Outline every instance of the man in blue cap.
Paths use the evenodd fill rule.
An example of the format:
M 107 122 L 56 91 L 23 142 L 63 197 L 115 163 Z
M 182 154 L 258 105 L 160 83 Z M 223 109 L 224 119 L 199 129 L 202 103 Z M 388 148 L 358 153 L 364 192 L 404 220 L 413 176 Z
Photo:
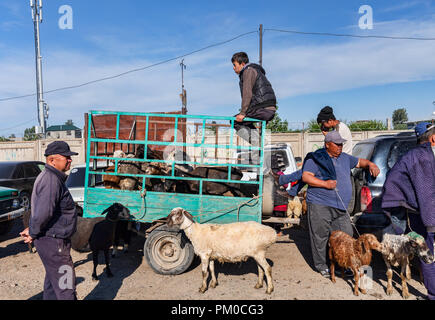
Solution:
M 435 218 L 435 126 L 427 122 L 417 124 L 415 131 L 417 138 L 418 146 L 406 153 L 393 167 L 388 174 L 383 189 L 381 205 L 384 211 L 392 220 L 397 221 L 393 226 L 396 233 L 407 233 L 406 224 L 409 217 L 409 228 L 423 236 L 433 255 L 434 252 Z M 435 263 L 427 264 L 421 260 L 421 264 L 425 287 L 428 291 L 428 299 L 435 300 Z
M 34 243 L 46 271 L 43 296 L 43 300 L 76 300 L 76 280 L 73 262 L 70 255 L 71 245 L 70 239 L 76 230 L 77 220 L 76 208 L 72 197 L 65 184 L 67 176 L 65 172 L 69 171 L 72 161 L 71 156 L 79 154 L 71 151 L 69 145 L 63 141 L 54 141 L 47 146 L 45 153 L 46 161 L 45 170 L 39 174 L 35 182 L 31 198 L 31 215 L 28 227 L 19 234 L 24 238 L 24 243 Z

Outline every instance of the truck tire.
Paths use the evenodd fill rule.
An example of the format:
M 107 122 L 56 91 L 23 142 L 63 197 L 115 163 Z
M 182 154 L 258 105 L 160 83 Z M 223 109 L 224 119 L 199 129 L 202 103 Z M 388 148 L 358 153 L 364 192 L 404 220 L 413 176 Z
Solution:
M 182 273 L 188 269 L 194 258 L 194 251 L 193 246 L 184 233 L 184 232 L 174 228 L 170 228 L 165 225 L 156 229 L 149 234 L 144 245 L 144 255 L 148 264 L 156 273 L 166 275 L 177 275 Z
M 273 214 L 274 206 L 274 199 L 276 191 L 276 187 L 275 185 L 274 178 L 270 175 L 264 175 L 263 186 L 263 199 L 262 212 L 263 216 L 270 216 Z
M 19 197 L 20 199 L 20 203 L 22 207 L 26 210 L 29 210 L 31 206 L 31 197 L 29 193 L 25 191 L 21 192 Z

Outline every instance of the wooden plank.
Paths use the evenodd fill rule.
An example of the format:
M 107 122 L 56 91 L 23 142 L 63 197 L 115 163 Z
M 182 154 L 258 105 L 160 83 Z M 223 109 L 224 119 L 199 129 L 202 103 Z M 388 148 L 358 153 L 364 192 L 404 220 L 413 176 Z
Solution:
M 270 218 L 262 220 L 263 223 L 279 223 L 286 224 L 286 223 L 299 225 L 300 223 L 300 219 L 296 218 L 280 217 L 270 217 Z

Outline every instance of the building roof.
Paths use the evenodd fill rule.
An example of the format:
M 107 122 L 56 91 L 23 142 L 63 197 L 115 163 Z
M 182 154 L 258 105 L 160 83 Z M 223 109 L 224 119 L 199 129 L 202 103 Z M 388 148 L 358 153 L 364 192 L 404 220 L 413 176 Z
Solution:
M 81 129 L 73 125 L 67 125 L 63 124 L 65 125 L 54 125 L 47 128 L 46 131 L 66 131 L 81 130 Z

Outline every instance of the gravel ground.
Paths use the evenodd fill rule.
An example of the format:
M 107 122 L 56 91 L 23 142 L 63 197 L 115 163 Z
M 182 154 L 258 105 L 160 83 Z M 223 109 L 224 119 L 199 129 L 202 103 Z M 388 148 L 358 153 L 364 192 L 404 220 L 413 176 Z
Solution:
M 118 252 L 118 257 L 111 260 L 111 267 L 114 277 L 109 279 L 103 272 L 105 268 L 103 255 L 100 253 L 100 264 L 96 270 L 101 279 L 97 282 L 92 281 L 91 276 L 93 266 L 91 254 L 72 251 L 72 257 L 75 264 L 78 298 L 88 300 L 244 300 L 401 300 L 401 281 L 396 268 L 393 278 L 394 294 L 390 296 L 385 295 L 386 283 L 385 266 L 380 255 L 375 251 L 372 263 L 374 276 L 372 286 L 366 295 L 361 294 L 357 297 L 353 295 L 353 280 L 337 277 L 337 283 L 333 284 L 330 280 L 322 277 L 312 269 L 312 263 L 308 232 L 298 227 L 283 230 L 283 235 L 278 237 L 278 241 L 267 252 L 267 259 L 273 267 L 274 291 L 271 295 L 265 294 L 265 288 L 254 290 L 257 276 L 257 266 L 251 258 L 246 263 L 230 264 L 216 264 L 216 272 L 219 284 L 215 289 L 210 288 L 203 294 L 198 292 L 202 277 L 199 258 L 195 258 L 194 262 L 187 272 L 176 276 L 165 276 L 154 273 L 143 257 L 144 238 L 138 236 L 133 238 L 129 253 Z M 30 254 L 18 234 L 23 229 L 21 220 L 16 220 L 12 230 L 7 234 L 0 237 L 0 300 L 16 300 L 41 299 L 45 272 L 38 254 Z M 426 294 L 426 290 L 419 280 L 418 272 L 413 268 L 413 275 L 409 283 L 410 301 Z

